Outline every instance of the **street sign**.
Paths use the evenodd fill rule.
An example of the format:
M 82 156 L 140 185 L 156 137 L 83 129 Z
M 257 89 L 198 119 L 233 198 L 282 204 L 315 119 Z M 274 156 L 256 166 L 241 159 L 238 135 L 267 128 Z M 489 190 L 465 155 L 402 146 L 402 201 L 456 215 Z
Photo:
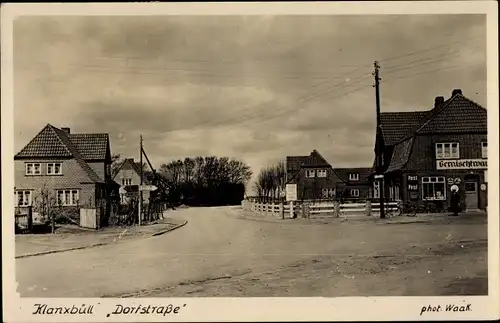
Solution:
M 382 174 L 377 174 L 379 175 L 374 175 L 374 179 L 383 179 L 384 177 L 384 175 Z
M 297 199 L 297 184 L 286 184 L 286 201 L 296 201 Z
M 153 191 L 157 190 L 157 187 L 153 185 L 140 185 L 139 188 L 140 191 Z

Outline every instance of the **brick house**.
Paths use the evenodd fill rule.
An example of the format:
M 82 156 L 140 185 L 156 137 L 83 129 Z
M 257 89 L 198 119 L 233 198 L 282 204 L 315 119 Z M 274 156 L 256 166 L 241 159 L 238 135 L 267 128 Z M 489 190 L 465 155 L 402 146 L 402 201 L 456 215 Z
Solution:
M 334 168 L 336 174 L 340 177 L 341 181 L 337 185 L 336 189 L 338 198 L 341 198 L 354 201 L 359 200 L 365 200 L 372 197 L 372 183 L 370 177 L 373 168 L 367 167 L 363 168 Z
M 104 133 L 90 134 L 83 133 L 71 134 L 69 128 L 57 128 L 48 124 L 18 153 L 14 156 L 15 172 L 15 207 L 33 206 L 36 211 L 40 206 L 42 195 L 48 196 L 54 205 L 75 210 L 70 216 L 79 219 L 79 208 L 98 208 L 101 213 L 101 225 L 105 224 L 110 215 L 113 199 L 118 197 L 118 191 L 119 185 L 111 179 L 111 157 L 109 135 Z
M 119 193 L 120 195 L 120 203 L 124 205 L 128 204 L 130 200 L 130 193 L 135 194 L 133 193 L 138 192 L 138 185 L 140 185 L 141 179 L 141 167 L 140 163 L 135 162 L 133 158 L 127 158 L 120 164 L 112 178 L 121 185 Z M 149 199 L 149 191 L 143 191 L 143 200 L 147 202 Z M 148 182 L 144 172 L 143 173 L 143 184 L 147 184 Z
M 448 101 L 441 96 L 435 98 L 434 107 L 428 111 L 381 113 L 381 126 L 377 133 L 376 145 L 382 147 L 384 159 L 383 171 L 385 175 L 385 196 L 424 207 L 425 202 L 433 203 L 438 210 L 447 210 L 449 206 L 451 186 L 458 185 L 462 204 L 466 210 L 485 209 L 487 205 L 487 110 L 463 95 L 461 89 L 454 89 Z M 374 181 L 374 191 L 378 191 L 379 183 Z
M 313 150 L 309 156 L 287 156 L 285 161 L 286 177 L 286 183 L 297 184 L 297 198 L 301 200 L 335 198 L 337 185 L 342 181 L 330 164 L 323 158 L 317 150 Z

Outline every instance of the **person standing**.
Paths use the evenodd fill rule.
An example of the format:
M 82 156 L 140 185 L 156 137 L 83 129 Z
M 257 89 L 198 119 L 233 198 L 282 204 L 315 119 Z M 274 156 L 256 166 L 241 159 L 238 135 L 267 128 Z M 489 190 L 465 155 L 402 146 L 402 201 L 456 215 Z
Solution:
M 451 211 L 453 212 L 452 216 L 458 216 L 460 211 L 460 196 L 458 192 L 458 188 L 452 187 L 452 193 L 450 201 L 451 207 Z

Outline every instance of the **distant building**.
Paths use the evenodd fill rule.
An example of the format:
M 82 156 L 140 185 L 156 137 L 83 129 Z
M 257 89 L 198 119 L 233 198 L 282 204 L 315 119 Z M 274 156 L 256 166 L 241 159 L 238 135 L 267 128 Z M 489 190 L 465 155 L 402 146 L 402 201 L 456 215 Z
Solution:
M 450 190 L 453 185 L 458 185 L 462 203 L 465 210 L 485 209 L 487 205 L 487 112 L 485 108 L 465 97 L 460 89 L 455 89 L 448 100 L 436 96 L 433 110 L 426 111 L 381 113 L 381 129 L 377 131 L 376 145 L 380 145 L 383 151 L 384 163 L 382 171 L 385 175 L 386 197 L 422 205 L 424 201 L 432 201 L 439 209 L 447 209 L 450 201 Z M 379 184 L 376 180 L 373 185 L 377 196 Z
M 141 182 L 141 167 L 140 163 L 135 162 L 133 158 L 126 158 L 117 169 L 114 175 L 113 179 L 121 185 L 119 193 L 120 195 L 120 203 L 124 205 L 129 203 L 131 196 L 138 196 L 138 187 Z M 149 199 L 149 191 L 143 191 L 143 200 L 147 203 Z M 147 184 L 145 173 L 143 175 L 143 184 Z
M 297 198 L 300 200 L 317 199 L 334 198 L 336 195 L 336 186 L 342 181 L 330 164 L 323 158 L 317 150 L 313 150 L 309 156 L 287 156 L 285 161 L 286 175 L 286 182 L 290 184 L 297 184 Z
M 33 206 L 40 209 L 42 203 L 41 199 L 42 193 L 50 199 L 50 203 L 63 207 L 85 208 L 98 208 L 102 212 L 100 217 L 104 222 L 110 215 L 112 198 L 117 198 L 119 185 L 111 179 L 111 162 L 110 143 L 108 134 L 104 133 L 89 134 L 85 133 L 72 134 L 69 128 L 57 128 L 48 124 L 18 153 L 14 156 L 15 172 L 15 203 L 17 207 Z M 78 219 L 79 215 L 77 210 L 71 215 Z
M 370 179 L 370 176 L 372 172 L 372 168 L 368 167 L 363 168 L 334 168 L 335 173 L 339 176 L 341 180 L 336 187 L 337 197 L 348 200 L 356 201 L 357 200 L 365 200 L 372 197 L 372 183 Z

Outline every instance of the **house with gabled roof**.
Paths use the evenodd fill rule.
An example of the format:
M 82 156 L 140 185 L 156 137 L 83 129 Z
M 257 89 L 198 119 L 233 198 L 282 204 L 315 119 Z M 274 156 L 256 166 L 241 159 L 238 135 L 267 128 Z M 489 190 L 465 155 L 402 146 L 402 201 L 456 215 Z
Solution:
M 330 164 L 326 160 L 317 150 L 313 150 L 309 155 L 303 156 L 287 156 L 285 161 L 286 177 L 286 183 L 293 184 L 297 184 L 297 198 L 300 200 L 335 198 L 337 185 L 342 181 Z
M 125 158 L 121 164 L 118 167 L 113 175 L 113 179 L 121 185 L 119 193 L 120 195 L 120 203 L 123 205 L 129 204 L 131 195 L 138 195 L 138 187 L 141 183 L 141 163 L 135 162 L 133 158 Z M 143 191 L 143 199 L 146 203 L 149 199 L 149 191 Z M 148 184 L 149 182 L 143 168 L 143 184 Z
M 377 131 L 375 152 L 379 146 L 383 154 L 383 164 L 380 170 L 376 170 L 376 159 L 374 162 L 373 173 L 383 174 L 385 182 L 385 197 L 421 206 L 430 202 L 439 210 L 445 210 L 449 207 L 451 188 L 454 184 L 458 187 L 462 205 L 465 210 L 485 209 L 487 205 L 487 110 L 483 107 L 463 95 L 461 89 L 454 89 L 450 98 L 446 100 L 441 95 L 435 98 L 434 107 L 427 111 L 381 113 L 381 123 Z M 378 192 L 381 183 L 374 179 L 374 192 Z
M 358 167 L 354 168 L 334 168 L 335 173 L 338 175 L 341 181 L 336 186 L 337 197 L 341 198 L 344 200 L 356 202 L 359 201 L 363 201 L 372 197 L 372 182 L 370 178 L 372 171 L 372 167 Z
M 117 198 L 119 185 L 111 179 L 111 156 L 109 135 L 102 133 L 80 133 L 72 134 L 69 128 L 58 128 L 48 123 L 26 146 L 14 156 L 15 172 L 15 202 L 17 207 L 36 206 L 42 193 L 52 196 L 56 205 L 62 207 L 72 207 L 76 210 L 72 216 L 79 218 L 78 207 L 99 208 L 101 221 L 105 222 L 111 211 L 111 205 L 113 198 Z

